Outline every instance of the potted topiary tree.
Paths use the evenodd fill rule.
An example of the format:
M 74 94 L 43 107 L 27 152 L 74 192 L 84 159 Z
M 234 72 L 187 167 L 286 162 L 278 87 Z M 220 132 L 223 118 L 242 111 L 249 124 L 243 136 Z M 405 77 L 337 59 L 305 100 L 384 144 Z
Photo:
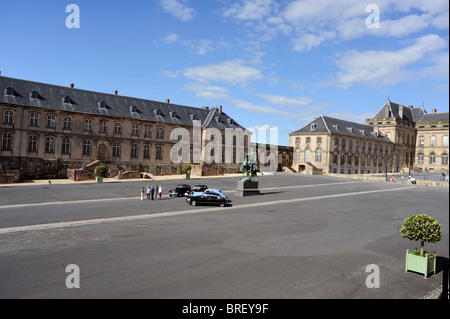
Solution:
M 409 250 L 406 251 L 406 257 L 405 272 L 412 271 L 423 274 L 427 278 L 430 273 L 436 274 L 436 254 L 427 252 L 424 249 L 424 243 L 426 242 L 435 243 L 441 240 L 442 233 L 441 230 L 441 226 L 437 220 L 430 216 L 425 214 L 420 214 L 409 217 L 405 220 L 400 230 L 401 235 L 403 238 L 407 238 L 413 241 L 421 241 L 421 249 Z
M 103 182 L 103 178 L 106 177 L 108 172 L 108 168 L 105 166 L 97 166 L 94 171 L 95 175 L 95 179 L 97 183 L 101 183 Z
M 191 165 L 189 164 L 184 164 L 182 167 L 183 178 L 187 180 L 190 179 L 190 175 Z

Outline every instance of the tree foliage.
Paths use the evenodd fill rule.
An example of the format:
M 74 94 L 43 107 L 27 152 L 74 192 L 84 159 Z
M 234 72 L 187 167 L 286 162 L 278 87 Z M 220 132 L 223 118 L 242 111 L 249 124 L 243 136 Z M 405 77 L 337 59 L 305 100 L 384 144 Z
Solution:
M 442 233 L 441 230 L 441 226 L 438 221 L 434 218 L 428 215 L 424 214 L 419 214 L 410 217 L 405 220 L 400 230 L 401 235 L 403 238 L 407 238 L 413 241 L 421 241 L 421 255 L 423 255 L 424 243 L 425 242 L 435 243 L 441 240 Z

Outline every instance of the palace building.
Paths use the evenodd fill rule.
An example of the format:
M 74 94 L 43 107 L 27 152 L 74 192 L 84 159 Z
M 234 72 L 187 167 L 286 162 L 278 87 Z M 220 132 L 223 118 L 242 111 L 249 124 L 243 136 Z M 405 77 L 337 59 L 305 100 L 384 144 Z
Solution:
M 115 95 L 76 89 L 73 84 L 66 87 L 28 81 L 0 76 L 0 134 L 1 138 L 0 153 L 0 171 L 18 171 L 21 179 L 58 178 L 74 177 L 73 170 L 92 168 L 97 165 L 103 164 L 109 167 L 109 176 L 114 177 L 125 172 L 145 172 L 155 175 L 180 174 L 182 163 L 192 163 L 192 173 L 198 175 L 208 175 L 220 173 L 237 172 L 245 154 L 249 150 L 251 133 L 222 111 L 222 107 L 194 107 L 172 104 L 168 99 L 163 102 L 120 96 L 116 90 Z
M 448 141 L 449 131 L 449 112 L 438 112 L 434 108 L 432 113 L 427 113 L 424 107 L 418 108 L 411 106 L 406 107 L 388 100 L 374 117 L 366 120 L 366 124 L 361 124 L 324 116 L 319 117 L 301 129 L 290 134 L 290 146 L 293 147 L 294 156 L 292 168 L 296 171 L 307 174 L 325 174 L 329 173 L 350 174 L 389 173 L 403 171 L 407 168 L 413 167 L 433 171 L 446 171 L 449 167 L 448 161 L 449 147 Z

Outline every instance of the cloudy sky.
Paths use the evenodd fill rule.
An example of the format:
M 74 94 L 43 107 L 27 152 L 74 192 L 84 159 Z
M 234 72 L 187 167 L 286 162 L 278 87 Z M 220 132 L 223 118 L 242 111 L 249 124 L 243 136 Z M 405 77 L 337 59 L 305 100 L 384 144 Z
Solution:
M 279 145 L 287 145 L 289 133 L 302 127 L 317 116 L 325 115 L 358 122 L 374 115 L 388 98 L 397 103 L 448 112 L 449 105 L 449 0 L 204 0 L 157 0 L 103 1 L 71 0 L 71 2 L 48 0 L 32 1 L 17 0 L 2 2 L 0 13 L 0 71 L 5 76 L 67 86 L 73 81 L 77 88 L 112 93 L 117 89 L 121 95 L 164 101 L 169 97 L 172 103 L 193 106 L 222 106 L 225 112 L 247 128 L 267 126 L 278 129 Z M 79 9 L 79 28 L 67 28 L 75 23 L 73 11 L 65 12 L 68 4 L 76 4 Z

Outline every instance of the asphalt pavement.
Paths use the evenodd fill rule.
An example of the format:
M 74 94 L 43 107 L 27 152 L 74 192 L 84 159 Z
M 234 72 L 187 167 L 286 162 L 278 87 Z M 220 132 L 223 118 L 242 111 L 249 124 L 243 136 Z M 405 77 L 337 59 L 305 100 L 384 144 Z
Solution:
M 160 200 L 140 200 L 140 189 L 156 182 L 147 180 L 125 181 L 111 181 L 104 183 L 32 183 L 28 185 L 0 187 L 0 298 L 125 298 L 172 299 L 416 299 L 434 296 L 441 287 L 442 263 L 448 259 L 449 251 L 448 223 L 449 219 L 448 188 L 437 188 L 414 185 L 341 179 L 333 177 L 283 174 L 259 176 L 261 196 L 237 197 L 234 193 L 238 177 L 175 179 L 159 180 L 165 194 L 179 183 L 202 184 L 225 191 L 232 203 L 224 208 L 209 206 L 190 207 L 183 198 L 170 198 L 166 195 Z M 438 244 L 427 244 L 426 249 L 436 251 L 438 258 L 438 273 L 425 279 L 421 274 L 404 272 L 405 249 L 414 249 L 419 244 L 400 237 L 399 230 L 404 219 L 416 213 L 426 213 L 436 218 L 442 225 L 443 238 Z M 76 265 L 80 271 L 80 288 L 69 289 L 66 281 L 70 275 L 66 270 L 67 265 Z M 366 283 L 378 274 L 379 286 L 375 288 Z

